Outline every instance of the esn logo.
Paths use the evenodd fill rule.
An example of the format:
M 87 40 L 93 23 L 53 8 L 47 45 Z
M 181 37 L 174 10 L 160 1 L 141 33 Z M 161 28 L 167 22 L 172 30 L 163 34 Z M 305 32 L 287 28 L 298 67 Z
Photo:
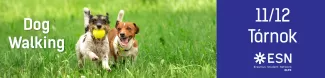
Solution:
M 292 53 L 286 54 L 288 53 L 267 53 L 267 55 L 264 54 L 264 53 L 258 52 L 260 53 L 256 53 L 254 59 L 255 59 L 255 63 L 261 64 L 266 62 L 264 61 L 267 61 L 267 63 L 292 63 Z

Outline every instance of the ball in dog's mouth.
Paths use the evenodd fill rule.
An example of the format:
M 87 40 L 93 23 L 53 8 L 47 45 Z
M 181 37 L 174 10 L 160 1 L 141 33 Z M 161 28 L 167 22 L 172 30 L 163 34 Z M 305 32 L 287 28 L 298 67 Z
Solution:
M 93 35 L 96 39 L 103 39 L 101 38 L 105 37 L 105 30 L 103 29 L 95 29 L 95 31 L 94 29 L 92 33 Z
M 127 46 L 128 42 L 129 42 L 130 38 L 126 37 L 122 38 L 120 38 L 121 44 L 120 42 L 121 46 Z

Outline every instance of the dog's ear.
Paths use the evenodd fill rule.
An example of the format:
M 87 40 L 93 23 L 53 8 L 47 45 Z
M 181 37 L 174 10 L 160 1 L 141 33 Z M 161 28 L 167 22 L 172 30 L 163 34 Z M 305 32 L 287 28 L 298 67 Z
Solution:
M 110 13 L 106 12 L 106 19 L 108 24 L 110 24 L 109 18 L 109 14 Z
M 132 24 L 135 26 L 136 30 L 135 34 L 138 34 L 139 33 L 139 29 L 137 25 L 134 23 Z
M 105 29 L 105 34 L 108 34 L 110 29 L 111 28 L 107 27 Z
M 119 23 L 119 21 L 116 21 L 115 29 L 116 27 L 117 29 L 117 27 Z

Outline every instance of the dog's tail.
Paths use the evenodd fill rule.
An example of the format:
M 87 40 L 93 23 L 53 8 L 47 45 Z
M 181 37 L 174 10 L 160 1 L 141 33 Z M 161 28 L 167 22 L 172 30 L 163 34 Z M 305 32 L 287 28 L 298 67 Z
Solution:
M 85 7 L 84 10 L 84 24 L 85 32 L 89 31 L 88 30 L 89 21 L 90 17 L 89 19 L 90 15 L 90 10 L 89 9 Z
M 118 22 L 122 22 L 124 14 L 124 10 L 120 10 L 118 15 L 117 20 Z
M 118 15 L 115 27 L 118 27 L 116 26 L 120 23 L 118 22 L 122 22 L 124 14 L 124 10 L 120 10 Z
M 90 10 L 88 8 L 84 8 L 84 25 L 86 28 L 89 23 Z

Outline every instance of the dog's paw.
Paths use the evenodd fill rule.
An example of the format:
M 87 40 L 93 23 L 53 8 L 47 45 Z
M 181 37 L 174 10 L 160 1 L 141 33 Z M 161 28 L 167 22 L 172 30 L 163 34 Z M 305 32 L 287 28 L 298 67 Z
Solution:
M 112 71 L 110 67 L 107 65 L 103 65 L 103 67 L 106 71 L 111 72 Z
M 94 57 L 90 59 L 93 61 L 97 61 L 98 59 L 98 57 Z
M 104 66 L 103 69 L 109 72 L 111 72 L 112 71 L 110 67 Z
M 92 62 L 93 61 L 97 61 L 99 58 L 99 57 L 95 55 L 96 56 L 91 57 Z
M 78 66 L 80 69 L 83 68 L 83 64 L 79 63 Z
M 96 54 L 92 53 L 90 53 L 90 59 L 93 61 L 97 61 L 99 58 Z
M 107 69 L 108 72 L 112 72 L 112 70 L 111 69 Z

